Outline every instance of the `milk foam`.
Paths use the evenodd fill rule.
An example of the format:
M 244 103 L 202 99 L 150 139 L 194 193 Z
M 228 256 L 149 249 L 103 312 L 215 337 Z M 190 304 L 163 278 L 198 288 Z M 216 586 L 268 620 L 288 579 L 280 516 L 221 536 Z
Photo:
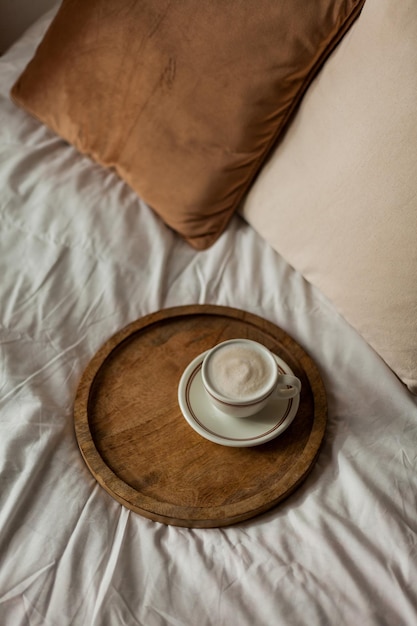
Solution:
M 271 371 L 271 365 L 267 358 L 259 351 L 253 348 L 236 344 L 221 347 L 212 354 L 208 369 L 208 375 L 212 385 L 221 394 L 230 399 L 242 399 L 261 394 L 263 389 L 267 390 L 275 373 Z

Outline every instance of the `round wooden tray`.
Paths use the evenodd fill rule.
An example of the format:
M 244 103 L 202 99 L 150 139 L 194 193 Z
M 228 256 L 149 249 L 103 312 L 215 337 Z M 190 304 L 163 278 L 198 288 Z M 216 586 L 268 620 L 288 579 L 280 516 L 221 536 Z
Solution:
M 226 307 L 206 305 L 194 305 L 165 309 L 137 320 L 109 339 L 93 358 L 82 376 L 75 399 L 74 418 L 77 441 L 86 463 L 95 478 L 117 501 L 145 517 L 168 524 L 189 527 L 219 527 L 245 520 L 269 509 L 291 493 L 309 473 L 316 459 L 325 431 L 327 412 L 325 390 L 315 364 L 299 345 L 281 329 L 256 315 Z M 298 412 L 290 427 L 274 440 L 255 447 L 237 448 L 219 445 L 203 438 L 188 425 L 179 408 L 177 397 L 178 384 L 182 373 L 192 359 L 217 343 L 235 337 L 246 337 L 261 342 L 285 361 L 303 382 Z

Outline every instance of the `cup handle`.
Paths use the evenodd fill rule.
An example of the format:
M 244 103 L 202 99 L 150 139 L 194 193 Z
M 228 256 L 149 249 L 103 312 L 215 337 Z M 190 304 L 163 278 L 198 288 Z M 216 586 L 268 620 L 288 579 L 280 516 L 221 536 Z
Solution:
M 301 381 L 296 377 L 292 375 L 287 374 L 279 375 L 277 385 L 274 394 L 276 398 L 287 399 L 293 398 L 300 393 L 301 389 Z

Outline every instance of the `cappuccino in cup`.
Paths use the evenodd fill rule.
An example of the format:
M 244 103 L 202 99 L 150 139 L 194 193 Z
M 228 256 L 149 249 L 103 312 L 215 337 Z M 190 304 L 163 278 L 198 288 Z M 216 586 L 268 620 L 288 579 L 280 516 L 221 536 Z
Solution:
M 255 346 L 245 343 L 233 342 L 224 344 L 217 349 L 209 360 L 206 374 L 211 385 L 219 394 L 230 400 L 239 400 L 266 395 L 275 382 L 277 365 L 270 358 Z
M 292 398 L 300 392 L 301 384 L 298 378 L 289 374 L 280 374 L 277 363 L 272 353 L 263 345 L 255 341 L 247 339 L 233 339 L 221 343 L 213 347 L 204 357 L 201 373 L 204 388 L 212 404 L 223 413 L 233 417 L 249 417 L 259 412 L 273 398 Z

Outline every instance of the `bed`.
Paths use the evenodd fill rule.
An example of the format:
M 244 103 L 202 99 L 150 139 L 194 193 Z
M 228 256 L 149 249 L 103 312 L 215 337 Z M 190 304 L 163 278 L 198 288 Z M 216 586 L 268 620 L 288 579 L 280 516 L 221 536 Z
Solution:
M 268 155 L 215 240 L 203 245 L 200 232 L 193 245 L 114 171 L 90 158 L 14 102 L 9 93 L 41 42 L 59 7 L 41 17 L 0 59 L 0 468 L 0 621 L 3 626 L 206 625 L 322 625 L 411 626 L 417 622 L 417 383 L 416 128 L 415 96 L 417 84 L 415 57 L 417 13 L 413 2 L 368 0 L 301 92 L 278 144 Z M 315 363 L 326 391 L 327 426 L 320 452 L 306 479 L 286 498 L 274 507 L 245 521 L 218 528 L 181 527 L 149 519 L 120 504 L 94 478 L 81 455 L 74 429 L 74 400 L 84 371 L 104 343 L 125 327 L 155 312 L 187 305 L 215 305 L 245 311 L 281 328 Z M 172 64 L 163 79 L 169 88 L 174 76 Z

